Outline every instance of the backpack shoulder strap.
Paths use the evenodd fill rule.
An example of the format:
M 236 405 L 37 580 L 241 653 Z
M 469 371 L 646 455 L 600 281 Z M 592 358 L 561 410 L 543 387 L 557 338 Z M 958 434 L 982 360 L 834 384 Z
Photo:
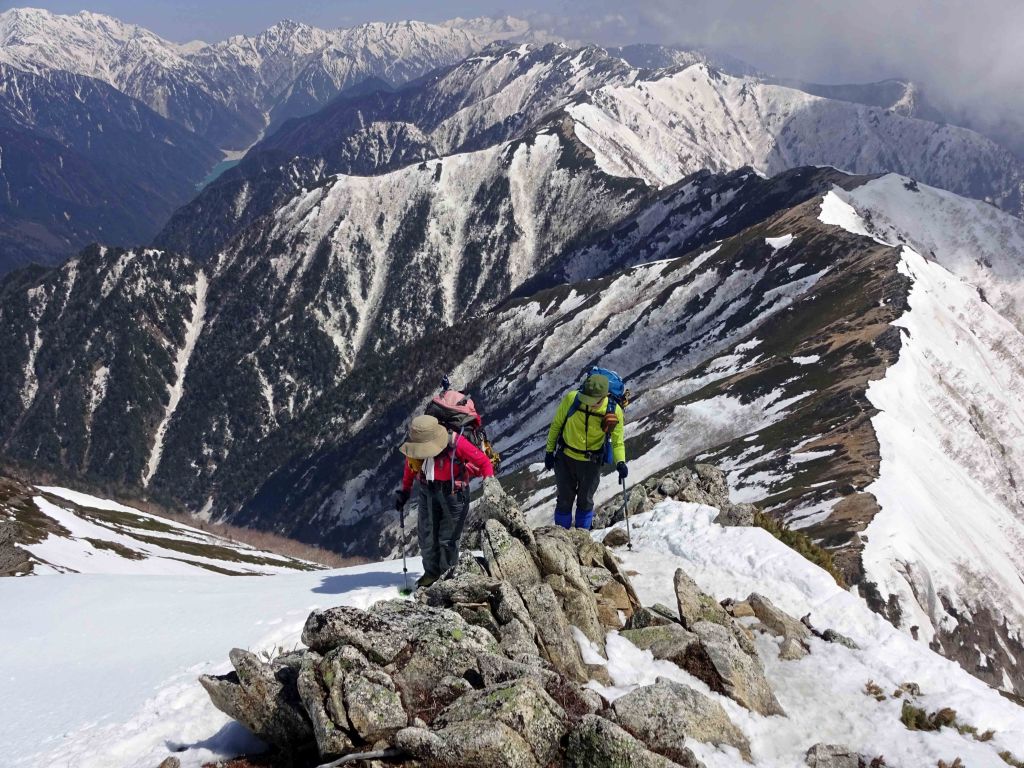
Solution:
M 564 446 L 564 433 L 569 419 L 580 409 L 582 402 L 578 392 L 577 392 L 562 424 L 559 434 L 558 443 Z

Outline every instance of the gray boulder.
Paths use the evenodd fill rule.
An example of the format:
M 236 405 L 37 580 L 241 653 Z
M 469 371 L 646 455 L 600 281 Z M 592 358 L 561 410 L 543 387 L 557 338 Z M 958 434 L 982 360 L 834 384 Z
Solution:
M 29 553 L 16 545 L 16 527 L 14 523 L 9 521 L 0 521 L 0 576 L 14 575 L 31 571 L 31 563 Z
M 604 536 L 603 541 L 604 545 L 612 547 L 625 546 L 629 541 L 627 533 L 624 528 L 613 528 Z
M 235 648 L 228 655 L 236 672 L 221 676 L 201 676 L 199 680 L 216 708 L 238 721 L 259 738 L 284 750 L 301 749 L 314 741 L 314 732 L 298 693 L 297 682 L 302 655 L 285 655 L 265 664 L 251 652 Z
M 734 634 L 729 628 L 712 622 L 702 621 L 690 627 L 700 641 L 689 646 L 682 666 L 692 674 L 708 684 L 711 689 L 728 696 L 746 708 L 763 715 L 785 715 L 784 711 L 774 695 L 765 676 L 764 670 L 757 656 L 748 654 L 738 643 Z
M 585 715 L 577 724 L 570 734 L 567 742 L 565 766 L 575 768 L 704 768 L 689 750 L 684 748 L 692 760 L 684 763 L 678 763 L 653 752 L 624 729 L 607 719 L 594 715 Z
M 799 641 L 794 638 L 787 637 L 781 642 L 779 653 L 779 658 L 789 661 L 797 661 L 807 656 L 809 652 L 805 646 Z
M 520 590 L 523 601 L 537 631 L 537 644 L 542 656 L 550 662 L 556 670 L 571 680 L 584 683 L 589 679 L 579 648 L 571 633 L 571 629 L 554 592 L 550 585 L 542 582 Z
M 566 712 L 552 698 L 535 678 L 527 676 L 519 679 L 468 692 L 439 714 L 431 726 L 442 729 L 454 724 L 473 721 L 500 722 L 519 734 L 529 746 L 539 764 L 545 767 L 555 761 L 560 751 L 560 744 L 568 729 Z
M 712 699 L 680 683 L 660 678 L 655 684 L 636 689 L 615 701 L 611 709 L 611 719 L 655 752 L 684 765 L 693 761 L 693 754 L 686 746 L 687 739 L 722 746 L 733 746 L 745 760 L 750 761 L 750 745 L 743 733 L 734 725 L 721 705 Z
M 538 636 L 537 629 L 519 592 L 507 582 L 501 582 L 495 597 L 496 603 L 493 608 L 493 614 L 499 625 L 499 639 L 501 647 L 510 658 L 528 655 L 536 655 L 540 653 L 536 640 Z
M 714 465 L 700 463 L 694 465 L 694 473 L 696 477 L 698 486 L 715 506 L 728 506 L 729 492 L 727 480 L 725 474 Z
M 621 631 L 620 635 L 642 650 L 650 650 L 656 659 L 671 661 L 682 668 L 686 668 L 686 661 L 690 646 L 699 642 L 698 636 L 675 623 L 668 623 Z
M 342 645 L 352 645 L 381 665 L 390 663 L 407 644 L 405 633 L 397 631 L 383 618 L 350 606 L 339 606 L 325 610 L 312 612 L 305 623 L 302 634 L 302 642 L 312 650 L 322 654 Z
M 859 755 L 854 751 L 842 746 L 819 743 L 811 747 L 806 754 L 805 763 L 812 768 L 858 768 L 862 763 Z
M 503 580 L 520 589 L 537 583 L 541 578 L 541 574 L 532 554 L 525 544 L 513 535 L 497 520 L 490 519 L 485 522 L 482 538 L 482 547 L 488 570 L 491 576 Z
M 581 590 L 568 583 L 566 578 L 562 576 L 550 575 L 545 577 L 544 582 L 550 585 L 561 605 L 566 619 L 569 624 L 580 629 L 586 637 L 604 653 L 606 630 L 599 616 L 594 593 L 589 590 Z
M 777 607 L 768 598 L 753 592 L 746 601 L 761 624 L 771 633 L 782 638 L 791 638 L 798 641 L 805 641 L 810 638 L 811 632 L 806 626 Z
M 641 629 L 650 626 L 663 626 L 669 624 L 679 624 L 675 612 L 665 606 L 658 604 L 647 607 L 642 607 L 635 610 L 629 620 L 628 625 L 628 629 Z
M 722 507 L 718 516 L 716 517 L 715 522 L 722 526 L 739 527 L 750 527 L 754 525 L 755 521 L 756 506 L 752 504 L 740 503 L 742 504 L 730 504 Z
M 497 721 L 475 720 L 467 722 L 458 722 L 436 731 L 418 727 L 411 727 L 399 731 L 394 738 L 394 746 L 413 756 L 426 768 L 482 768 L 486 766 L 500 766 L 504 768 L 544 768 L 537 761 L 525 739 L 509 726 Z
M 354 732 L 366 743 L 371 743 L 390 735 L 409 724 L 402 702 L 393 681 L 385 671 L 376 669 L 352 671 L 345 676 L 343 685 L 346 714 Z
M 712 597 L 703 592 L 686 572 L 678 568 L 674 577 L 674 587 L 680 619 L 684 627 L 691 629 L 694 624 L 703 621 L 708 621 L 724 625 L 729 622 L 730 618 L 724 608 Z
M 536 546 L 533 529 L 529 525 L 518 504 L 505 492 L 500 483 L 495 477 L 483 479 L 482 494 L 474 509 L 479 518 L 485 523 L 489 520 L 494 520 L 498 522 L 513 536 L 523 542 L 531 553 L 536 553 Z
M 348 725 L 346 717 L 338 722 L 330 716 L 328 709 L 328 697 L 326 686 L 321 677 L 321 658 L 316 653 L 311 652 L 303 658 L 297 682 L 297 690 L 303 706 L 310 720 L 320 756 L 325 757 L 343 754 L 353 748 L 353 741 L 340 725 Z

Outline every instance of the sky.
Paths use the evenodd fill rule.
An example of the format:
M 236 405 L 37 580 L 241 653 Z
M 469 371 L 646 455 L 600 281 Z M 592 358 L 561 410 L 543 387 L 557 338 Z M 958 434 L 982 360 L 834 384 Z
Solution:
M 218 40 L 239 33 L 255 33 L 285 17 L 329 28 L 376 20 L 416 19 L 437 21 L 458 16 L 515 15 L 572 38 L 605 45 L 646 42 L 707 47 L 736 56 L 763 71 L 780 76 L 827 83 L 872 81 L 893 77 L 911 78 L 927 84 L 929 96 L 944 106 L 989 111 L 993 119 L 1009 114 L 1024 119 L 1024 0 L 634 0 L 628 4 L 618 0 L 565 1 L 439 0 L 429 3 L 406 0 L 116 0 L 37 0 L 30 4 L 66 14 L 86 8 L 137 23 L 173 41 Z M 0 0 L 0 9 L 26 4 Z

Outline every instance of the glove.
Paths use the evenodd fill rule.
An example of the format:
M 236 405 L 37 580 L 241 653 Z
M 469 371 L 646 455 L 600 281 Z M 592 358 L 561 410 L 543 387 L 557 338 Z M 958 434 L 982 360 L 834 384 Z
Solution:
M 400 490 L 397 494 L 395 506 L 396 511 L 401 512 L 408 501 L 410 497 L 410 491 Z
M 624 481 L 628 475 L 628 468 L 625 462 L 618 462 L 616 466 L 620 482 Z
M 544 465 L 546 470 L 553 470 L 555 463 L 555 456 L 553 452 L 546 452 L 544 459 Z

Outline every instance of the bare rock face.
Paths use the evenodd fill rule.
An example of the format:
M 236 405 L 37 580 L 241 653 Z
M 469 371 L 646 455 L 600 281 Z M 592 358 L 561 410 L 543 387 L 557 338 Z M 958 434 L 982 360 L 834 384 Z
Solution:
M 718 745 L 727 745 L 735 748 L 745 760 L 750 760 L 750 745 L 743 733 L 734 725 L 721 705 L 712 699 L 682 684 L 660 678 L 654 685 L 639 688 L 616 700 L 612 705 L 612 719 L 623 728 L 654 751 L 682 765 L 693 765 L 696 759 L 686 745 L 687 739 Z
M 520 540 L 516 538 L 497 520 L 490 519 L 485 522 L 482 537 L 482 547 L 489 572 L 495 577 L 508 582 L 518 588 L 524 588 L 535 584 L 541 580 L 540 570 L 530 550 Z

